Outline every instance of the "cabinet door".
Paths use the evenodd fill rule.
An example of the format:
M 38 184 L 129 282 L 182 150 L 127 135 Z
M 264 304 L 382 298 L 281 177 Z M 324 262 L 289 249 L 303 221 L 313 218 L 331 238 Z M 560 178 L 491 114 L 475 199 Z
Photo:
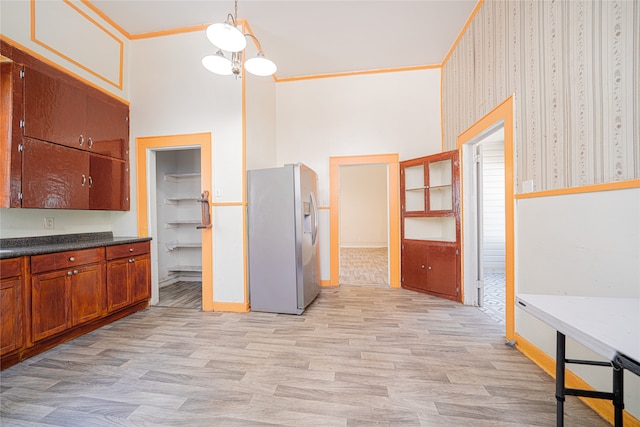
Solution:
M 38 274 L 32 276 L 32 327 L 33 341 L 37 341 L 63 331 L 71 326 L 69 314 L 69 277 L 68 273 L 73 273 L 70 271 L 62 270 L 54 272 Z
M 22 306 L 23 302 L 22 285 L 22 279 L 19 277 L 0 280 L 0 354 L 4 355 L 9 352 L 13 351 L 22 347 L 24 343 L 24 323 Z
M 105 309 L 104 295 L 105 291 L 104 286 L 104 264 L 95 264 L 81 267 L 72 271 L 70 286 L 71 302 L 71 319 L 74 326 L 100 317 L 103 313 Z
M 403 242 L 401 269 L 402 267 L 402 286 L 408 288 L 426 290 L 427 288 L 427 249 L 424 244 L 415 242 Z
M 125 258 L 108 262 L 107 269 L 107 303 L 108 311 L 111 312 L 129 305 L 131 298 L 131 288 L 129 278 L 129 259 Z
M 66 82 L 35 70 L 31 68 L 25 67 L 24 86 L 24 135 L 38 139 L 78 148 L 85 148 L 86 95 L 83 90 Z
M 90 95 L 87 98 L 87 139 L 88 148 L 93 152 L 120 159 L 126 159 L 128 155 L 129 121 L 128 120 L 129 110 L 127 105 L 115 101 L 109 102 Z
M 458 257 L 456 247 L 433 245 L 429 245 L 427 255 L 428 264 L 427 273 L 427 290 L 451 298 L 457 297 L 458 293 L 457 279 L 458 277 L 457 271 L 458 271 L 457 265 Z
M 23 196 L 22 207 L 32 208 L 88 209 L 89 205 L 89 154 L 79 150 L 72 149 L 46 142 L 25 138 L 23 148 L 23 175 L 22 180 Z
M 138 256 L 131 259 L 133 260 L 130 264 L 131 269 L 130 272 L 131 289 L 132 297 L 132 302 L 138 302 L 150 298 L 151 294 L 150 289 L 150 258 L 148 254 L 144 256 Z
M 89 202 L 89 208 L 97 210 L 129 210 L 129 178 L 127 162 L 120 160 L 94 155 L 90 155 Z

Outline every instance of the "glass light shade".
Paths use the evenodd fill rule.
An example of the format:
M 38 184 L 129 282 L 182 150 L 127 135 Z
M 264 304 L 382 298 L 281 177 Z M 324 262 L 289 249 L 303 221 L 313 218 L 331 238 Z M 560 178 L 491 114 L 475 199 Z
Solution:
M 268 59 L 260 52 L 256 56 L 245 61 L 244 66 L 246 70 L 250 73 L 254 75 L 261 76 L 268 76 L 272 75 L 277 71 L 277 67 L 275 63 Z
M 246 39 L 243 33 L 239 29 L 225 22 L 223 23 L 216 23 L 209 26 L 206 31 L 206 35 L 212 44 L 221 49 L 230 52 L 238 52 L 242 50 L 246 47 Z
M 202 58 L 202 63 L 205 68 L 210 71 L 216 74 L 223 75 L 232 75 L 232 62 L 228 58 L 224 57 L 223 53 L 219 50 L 216 54 L 212 55 L 208 55 Z

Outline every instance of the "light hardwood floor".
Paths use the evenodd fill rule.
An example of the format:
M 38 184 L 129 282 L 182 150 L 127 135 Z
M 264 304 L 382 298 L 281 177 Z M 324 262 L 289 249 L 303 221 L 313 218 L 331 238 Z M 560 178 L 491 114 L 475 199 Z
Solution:
M 271 425 L 310 426 L 553 426 L 555 422 L 554 381 L 516 350 L 504 345 L 503 327 L 475 308 L 401 289 L 374 287 L 342 286 L 337 288 L 323 288 L 317 300 L 300 316 L 259 313 L 212 313 L 189 309 L 151 307 L 39 355 L 0 373 L 1 426 L 254 426 Z M 574 397 L 566 398 L 566 426 L 596 427 L 609 425 Z
M 188 308 L 195 309 L 201 309 L 202 305 L 202 282 L 181 281 L 165 286 L 159 288 L 159 301 L 157 305 L 159 307 Z

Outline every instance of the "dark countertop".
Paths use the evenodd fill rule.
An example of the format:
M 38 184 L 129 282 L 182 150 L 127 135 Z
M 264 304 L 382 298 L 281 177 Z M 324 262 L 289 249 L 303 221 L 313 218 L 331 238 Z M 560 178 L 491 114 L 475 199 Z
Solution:
M 0 239 L 0 259 L 4 259 L 58 252 L 91 248 L 105 246 L 150 241 L 152 237 L 113 237 L 113 232 L 100 232 L 98 233 L 64 234 L 58 235 Z

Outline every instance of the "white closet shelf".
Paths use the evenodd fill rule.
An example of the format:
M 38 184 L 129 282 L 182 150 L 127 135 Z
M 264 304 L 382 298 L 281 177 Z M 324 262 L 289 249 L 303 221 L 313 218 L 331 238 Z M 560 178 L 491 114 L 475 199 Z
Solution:
M 165 222 L 165 228 L 172 228 L 183 225 L 189 225 L 200 224 L 202 220 L 196 220 L 187 219 L 183 220 L 173 220 Z
M 192 181 L 199 181 L 201 176 L 201 173 L 184 173 L 180 174 L 176 173 L 174 174 L 165 174 L 164 177 L 165 181 L 171 182 Z
M 184 265 L 186 266 L 176 266 L 166 269 L 170 272 L 185 272 L 198 273 L 202 273 L 202 266 L 188 266 Z
M 202 244 L 198 242 L 168 242 L 170 243 L 166 243 L 166 248 L 170 251 L 181 248 L 201 248 Z
M 200 197 L 172 197 L 170 198 L 166 198 L 165 200 L 165 204 L 177 204 L 183 202 L 196 202 L 200 201 Z

